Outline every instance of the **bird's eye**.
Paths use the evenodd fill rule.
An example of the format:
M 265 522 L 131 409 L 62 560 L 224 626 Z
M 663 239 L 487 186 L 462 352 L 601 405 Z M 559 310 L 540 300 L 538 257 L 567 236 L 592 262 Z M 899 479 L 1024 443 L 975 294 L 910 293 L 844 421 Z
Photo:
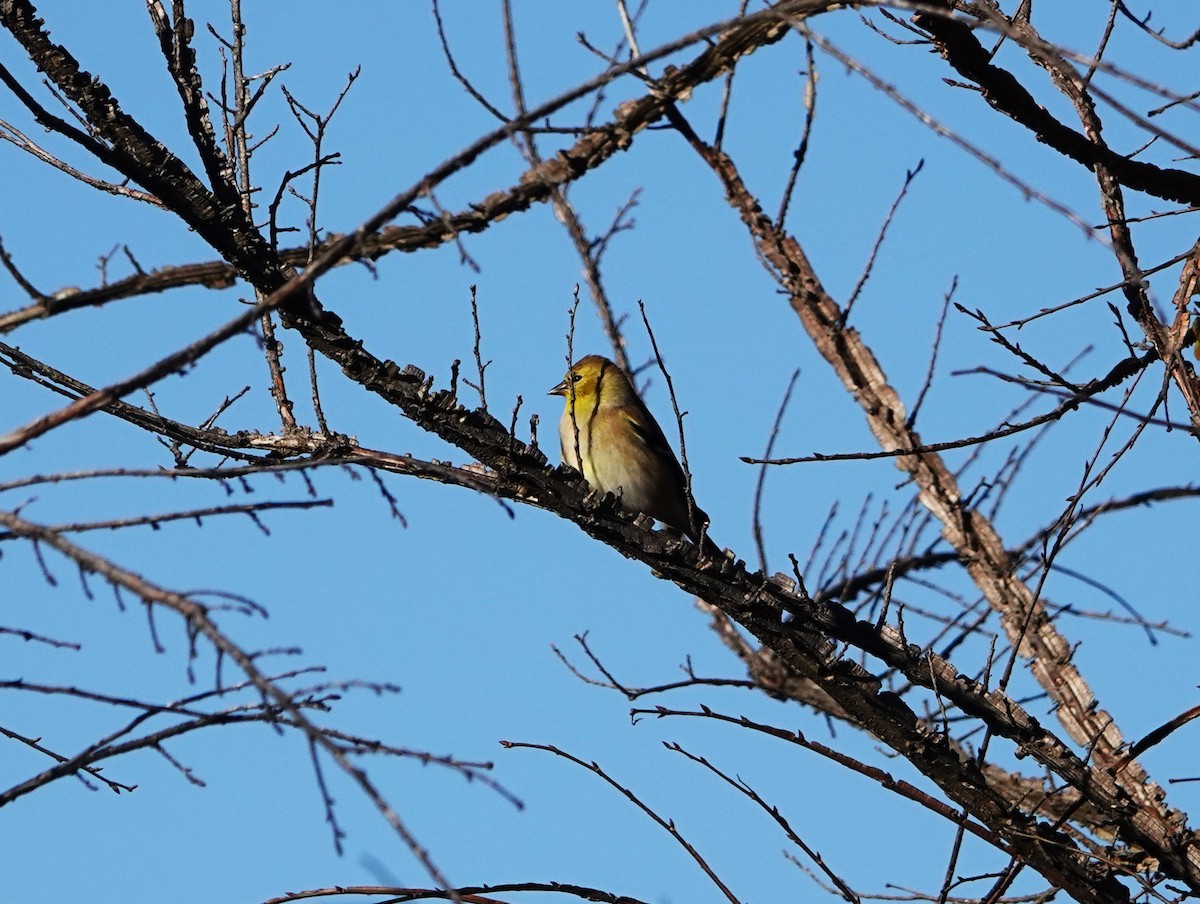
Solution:
M 579 383 L 582 378 L 580 374 L 576 373 L 577 374 L 572 374 L 572 383 Z

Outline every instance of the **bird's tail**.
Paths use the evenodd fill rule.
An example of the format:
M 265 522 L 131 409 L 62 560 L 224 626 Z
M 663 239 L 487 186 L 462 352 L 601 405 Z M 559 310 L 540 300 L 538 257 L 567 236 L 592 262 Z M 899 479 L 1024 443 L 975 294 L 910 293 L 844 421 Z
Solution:
M 686 533 L 689 539 L 702 550 L 705 557 L 719 561 L 726 557 L 724 550 L 715 543 L 708 535 L 708 529 L 710 522 L 708 515 L 700 508 L 693 506 L 693 525 Z

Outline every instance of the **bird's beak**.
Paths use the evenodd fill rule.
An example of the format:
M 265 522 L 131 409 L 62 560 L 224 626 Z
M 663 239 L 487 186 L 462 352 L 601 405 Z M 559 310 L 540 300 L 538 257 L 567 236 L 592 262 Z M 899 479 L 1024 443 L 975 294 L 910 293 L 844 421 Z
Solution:
M 550 395 L 567 396 L 568 392 L 568 383 L 566 378 L 546 393 Z

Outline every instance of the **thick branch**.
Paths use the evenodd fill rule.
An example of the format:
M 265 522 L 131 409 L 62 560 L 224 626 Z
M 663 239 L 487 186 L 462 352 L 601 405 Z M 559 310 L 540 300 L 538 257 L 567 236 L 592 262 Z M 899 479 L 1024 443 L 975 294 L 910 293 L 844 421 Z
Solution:
M 1073 738 L 1082 745 L 1090 745 L 1103 735 L 1108 751 L 1117 751 L 1123 742 L 1110 716 L 1098 707 L 1094 696 L 1071 661 L 1073 647 L 1056 629 L 1044 606 L 1028 586 L 1020 580 L 999 536 L 982 513 L 964 506 L 955 476 L 935 452 L 903 453 L 895 462 L 916 482 L 922 503 L 941 521 L 942 531 L 991 605 L 999 612 L 1009 637 L 1032 664 L 1034 674 L 1058 704 L 1057 713 Z M 778 230 L 747 189 L 730 157 L 703 144 L 678 116 L 676 124 L 721 180 L 727 199 L 749 229 L 760 255 L 773 267 L 795 310 L 816 346 L 863 409 L 872 431 L 884 450 L 910 450 L 922 447 L 920 436 L 907 426 L 903 403 L 870 350 L 854 328 L 844 327 L 841 309 L 825 289 L 795 238 Z M 1175 841 L 1185 817 L 1159 804 L 1148 804 L 1138 813 L 1139 835 L 1157 849 L 1171 848 L 1175 867 L 1193 883 L 1200 883 L 1200 856 Z M 1089 769 L 1092 775 L 1081 784 L 1067 779 L 1086 794 L 1093 788 L 1120 799 L 1129 793 L 1110 777 Z M 875 724 L 869 719 L 864 721 L 881 739 Z M 1141 787 L 1136 788 L 1138 799 L 1147 800 Z M 954 789 L 941 785 L 953 797 Z
M 1090 168 L 1103 164 L 1126 186 L 1164 199 L 1190 205 L 1200 204 L 1200 177 L 1193 173 L 1134 160 L 1114 152 L 1105 145 L 1091 140 L 1060 122 L 1042 106 L 1012 74 L 992 63 L 989 51 L 981 45 L 971 28 L 961 20 L 945 15 L 921 12 L 914 16 L 914 22 L 933 37 L 935 47 L 959 74 L 980 87 L 982 96 L 992 107 L 1030 130 L 1039 141 Z

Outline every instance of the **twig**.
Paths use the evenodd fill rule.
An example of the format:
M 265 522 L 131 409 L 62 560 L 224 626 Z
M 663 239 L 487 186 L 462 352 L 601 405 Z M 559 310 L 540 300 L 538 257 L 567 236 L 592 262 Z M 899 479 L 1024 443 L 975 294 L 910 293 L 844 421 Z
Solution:
M 885 217 L 866 263 L 857 281 L 844 305 L 841 317 L 842 327 L 848 322 L 851 311 L 871 275 L 876 259 L 900 205 L 906 196 L 909 188 L 915 178 L 925 166 L 923 157 L 914 168 L 906 171 L 906 175 L 902 186 Z
M 752 532 L 759 557 L 760 569 L 765 573 L 769 571 L 761 521 L 761 508 L 768 466 L 764 462 L 760 466 L 755 488 L 752 512 Z M 774 420 L 763 455 L 763 459 L 770 459 L 779 434 L 783 418 L 800 375 L 800 368 L 795 368 L 786 387 Z
M 595 762 L 588 763 L 553 745 L 548 745 L 502 740 L 501 745 L 507 749 L 529 749 L 549 752 L 589 771 L 596 775 L 621 794 L 662 828 L 681 845 L 731 904 L 740 904 L 739 900 L 720 878 L 699 853 L 680 833 L 673 820 L 668 820 L 661 817 L 627 788 L 614 780 Z

